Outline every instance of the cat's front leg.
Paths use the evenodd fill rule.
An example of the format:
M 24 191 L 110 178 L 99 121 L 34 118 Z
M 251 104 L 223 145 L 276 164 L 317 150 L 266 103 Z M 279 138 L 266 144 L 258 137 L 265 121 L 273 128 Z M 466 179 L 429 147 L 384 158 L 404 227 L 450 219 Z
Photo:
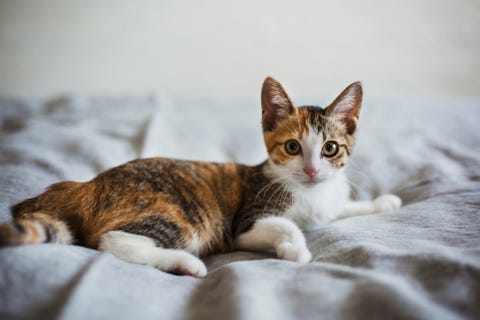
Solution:
M 236 237 L 235 242 L 236 249 L 251 250 L 262 250 L 275 249 L 277 256 L 282 259 L 304 263 L 309 262 L 312 257 L 310 252 L 307 247 L 304 235 L 295 223 L 287 218 L 272 216 L 264 218 L 261 218 L 254 223 L 250 230 Z
M 402 201 L 398 196 L 391 194 L 386 194 L 376 198 L 372 201 L 348 201 L 343 212 L 339 217 L 340 218 L 372 214 L 376 213 L 387 212 L 395 210 L 401 207 Z

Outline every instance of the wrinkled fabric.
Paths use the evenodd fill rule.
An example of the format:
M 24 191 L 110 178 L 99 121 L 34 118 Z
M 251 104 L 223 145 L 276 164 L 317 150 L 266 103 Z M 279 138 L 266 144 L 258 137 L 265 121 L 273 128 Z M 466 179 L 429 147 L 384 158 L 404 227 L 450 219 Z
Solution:
M 403 199 L 405 205 L 396 212 L 343 219 L 317 226 L 306 234 L 314 262 L 305 264 L 276 260 L 272 253 L 235 252 L 205 258 L 209 273 L 204 279 L 171 275 L 149 267 L 125 262 L 109 254 L 76 246 L 45 244 L 0 249 L 0 319 L 215 319 L 475 319 L 480 317 L 480 156 L 480 98 L 440 99 L 387 97 L 372 99 L 366 97 L 361 116 L 357 144 L 347 170 L 353 188 L 352 196 L 364 200 L 386 193 L 395 193 Z M 14 203 L 42 192 L 49 184 L 62 180 L 87 181 L 103 170 L 139 157 L 160 156 L 215 161 L 237 161 L 254 165 L 266 157 L 261 133 L 259 102 L 222 99 L 195 99 L 158 94 L 149 96 L 111 97 L 69 96 L 47 101 L 0 98 L 0 221 L 10 221 L 9 208 Z

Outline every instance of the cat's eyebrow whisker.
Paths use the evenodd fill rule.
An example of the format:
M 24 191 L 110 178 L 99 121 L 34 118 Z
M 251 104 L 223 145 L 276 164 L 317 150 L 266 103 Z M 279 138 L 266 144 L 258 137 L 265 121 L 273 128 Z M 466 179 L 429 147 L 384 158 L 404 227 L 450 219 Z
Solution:
M 298 132 L 300 136 L 302 133 L 302 126 L 300 122 L 301 121 L 297 121 L 298 129 L 299 131 Z
M 300 132 L 298 132 L 295 130 L 291 128 L 288 129 L 288 130 L 292 136 L 297 137 L 299 138 L 300 136 Z

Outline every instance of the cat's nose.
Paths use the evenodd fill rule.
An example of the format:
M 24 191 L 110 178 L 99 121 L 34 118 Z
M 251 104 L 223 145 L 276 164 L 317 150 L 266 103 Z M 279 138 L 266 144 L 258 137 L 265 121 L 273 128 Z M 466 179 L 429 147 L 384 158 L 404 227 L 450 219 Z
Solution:
M 304 168 L 304 172 L 311 177 L 313 177 L 317 174 L 319 170 L 318 168 L 311 167 L 309 168 Z

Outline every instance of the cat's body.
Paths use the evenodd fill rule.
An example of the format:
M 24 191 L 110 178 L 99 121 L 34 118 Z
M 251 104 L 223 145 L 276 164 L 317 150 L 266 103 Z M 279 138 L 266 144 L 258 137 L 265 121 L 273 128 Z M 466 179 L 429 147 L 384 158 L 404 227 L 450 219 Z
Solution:
M 58 220 L 66 222 L 76 244 L 92 248 L 98 248 L 101 236 L 107 232 L 115 230 L 150 236 L 158 246 L 173 248 L 186 248 L 192 241 L 200 243 L 192 253 L 203 256 L 217 252 L 225 252 L 233 249 L 233 236 L 246 230 L 257 216 L 282 213 L 287 206 L 287 201 L 270 197 L 273 191 L 280 192 L 281 184 L 268 185 L 271 181 L 263 174 L 263 168 L 268 166 L 267 162 L 254 167 L 231 163 L 214 163 L 157 158 L 135 160 L 103 172 L 91 181 L 82 183 L 68 181 L 54 184 L 44 193 L 35 198 L 23 202 L 13 207 L 12 212 L 15 219 L 27 218 L 33 213 L 45 213 Z
M 0 225 L 0 245 L 14 245 L 46 242 L 73 243 L 109 252 L 128 261 L 151 265 L 168 272 L 201 276 L 206 275 L 206 269 L 199 257 L 235 249 L 259 250 L 274 249 L 280 258 L 306 263 L 312 258 L 298 225 L 307 228 L 315 221 L 328 221 L 339 217 L 365 214 L 394 209 L 400 206 L 400 199 L 391 195 L 383 196 L 372 202 L 348 202 L 349 186 L 344 173 L 344 167 L 353 148 L 361 102 L 361 87 L 359 83 L 352 84 L 326 109 L 315 107 L 295 107 L 278 82 L 267 77 L 262 90 L 262 122 L 269 159 L 260 165 L 252 167 L 233 163 L 213 163 L 156 158 L 136 160 L 103 172 L 90 182 L 61 182 L 51 186 L 45 193 L 12 207 L 13 224 Z

